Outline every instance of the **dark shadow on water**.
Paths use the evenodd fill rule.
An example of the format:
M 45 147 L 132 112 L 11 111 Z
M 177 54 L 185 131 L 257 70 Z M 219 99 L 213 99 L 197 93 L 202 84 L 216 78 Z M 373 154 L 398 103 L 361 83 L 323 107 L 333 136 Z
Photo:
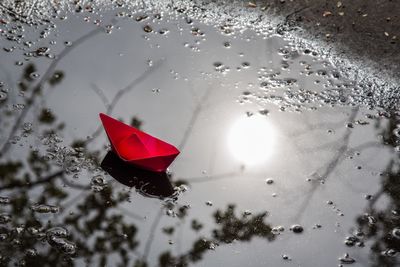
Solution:
M 173 187 L 168 177 L 167 173 L 163 172 L 154 172 L 141 169 L 127 163 L 118 157 L 114 152 L 110 151 L 106 155 L 101 164 L 102 169 L 112 176 L 115 179 L 122 184 L 127 186 L 136 188 L 138 192 L 145 196 L 150 197 L 158 197 L 163 198 L 168 197 L 173 195 L 174 191 Z

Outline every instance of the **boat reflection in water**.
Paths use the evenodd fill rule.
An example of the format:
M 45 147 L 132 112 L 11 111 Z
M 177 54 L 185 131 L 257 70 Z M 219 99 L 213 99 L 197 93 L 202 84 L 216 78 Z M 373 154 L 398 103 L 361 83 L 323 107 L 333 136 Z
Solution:
M 127 163 L 118 157 L 114 152 L 110 151 L 106 155 L 101 164 L 102 169 L 105 171 L 119 182 L 127 186 L 136 188 L 139 193 L 147 197 L 152 197 L 163 198 L 172 196 L 175 192 L 166 172 L 154 172 L 141 169 Z

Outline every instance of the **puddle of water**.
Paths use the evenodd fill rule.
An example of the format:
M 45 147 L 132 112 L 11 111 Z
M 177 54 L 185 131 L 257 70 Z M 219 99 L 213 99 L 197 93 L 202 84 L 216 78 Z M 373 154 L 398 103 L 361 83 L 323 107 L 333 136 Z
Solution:
M 184 266 L 188 265 L 213 266 L 271 265 L 312 266 L 351 264 L 355 266 L 395 266 L 398 262 L 400 216 L 398 204 L 399 121 L 397 113 L 368 108 L 368 98 L 362 98 L 357 84 L 342 77 L 334 67 L 309 51 L 297 51 L 285 41 L 277 36 L 263 37 L 249 30 L 235 33 L 182 17 L 155 13 L 123 14 L 114 11 L 102 13 L 101 23 L 96 16 L 72 15 L 66 20 L 55 19 L 55 27 L 45 33 L 46 37 L 27 43 L 35 34 L 33 28 L 27 29 L 23 44 L 4 40 L 4 48 L 14 47 L 12 52 L 1 51 L 1 107 L 0 216 L 1 259 L 4 264 L 37 265 L 87 265 Z M 156 175 L 127 167 L 110 153 L 110 146 L 98 118 L 99 112 L 104 112 L 177 146 L 182 151 L 167 173 Z

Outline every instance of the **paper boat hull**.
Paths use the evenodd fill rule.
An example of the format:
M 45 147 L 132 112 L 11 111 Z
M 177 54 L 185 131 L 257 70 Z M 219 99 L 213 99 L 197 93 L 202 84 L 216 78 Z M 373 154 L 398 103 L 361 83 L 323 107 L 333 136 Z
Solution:
M 123 160 L 138 167 L 148 170 L 159 172 L 164 172 L 174 160 L 180 152 L 176 147 L 157 138 L 119 121 L 113 118 L 101 113 L 100 116 L 103 125 L 111 144 L 113 151 Z

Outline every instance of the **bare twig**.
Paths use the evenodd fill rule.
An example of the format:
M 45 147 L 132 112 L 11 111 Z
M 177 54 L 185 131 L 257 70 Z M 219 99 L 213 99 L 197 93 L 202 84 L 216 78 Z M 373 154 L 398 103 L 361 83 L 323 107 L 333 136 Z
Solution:
M 382 147 L 382 144 L 378 142 L 374 141 L 372 141 L 370 142 L 364 143 L 362 144 L 351 148 L 350 151 L 354 152 L 359 151 L 370 148 L 375 147 Z
M 63 175 L 60 176 L 61 180 L 65 183 L 64 184 L 76 189 L 85 190 L 91 189 L 89 185 L 84 185 L 72 183 Z
M 190 183 L 200 183 L 204 182 L 220 180 L 220 179 L 233 178 L 238 176 L 241 175 L 241 172 L 232 172 L 223 174 L 209 176 L 191 177 L 193 178 L 185 179 Z
M 135 79 L 124 88 L 119 90 L 114 97 L 111 102 L 107 107 L 106 105 L 106 114 L 111 115 L 112 112 L 115 106 L 121 98 L 124 95 L 129 92 L 142 82 L 151 74 L 162 65 L 163 61 L 159 59 L 153 66 L 148 69 L 138 77 Z M 92 141 L 98 136 L 99 136 L 102 130 L 102 128 L 100 124 L 91 136 L 91 138 L 86 141 L 86 143 L 90 143 Z
M 127 215 L 132 218 L 136 220 L 138 220 L 143 221 L 144 219 L 143 217 L 135 213 L 134 213 L 131 211 L 122 207 L 115 207 L 124 213 L 124 215 Z
M 63 175 L 64 171 L 62 170 L 60 170 L 44 178 L 42 178 L 30 183 L 24 183 L 21 181 L 15 181 L 6 185 L 0 187 L 0 191 L 3 190 L 5 190 L 17 188 L 19 189 L 22 188 L 32 187 L 40 184 L 47 183 L 55 178 L 56 178 Z
M 24 120 L 26 115 L 28 114 L 31 107 L 34 103 L 36 95 L 39 93 L 44 83 L 49 79 L 58 63 L 68 54 L 75 48 L 90 38 L 103 31 L 103 28 L 98 28 L 77 39 L 72 46 L 66 47 L 50 65 L 42 77 L 33 89 L 30 97 L 26 101 L 26 105 L 17 119 L 14 124 L 10 132 L 8 137 L 5 142 L 2 146 L 0 150 L 0 156 L 7 152 L 10 147 L 10 141 L 17 131 Z
M 91 83 L 91 87 L 90 88 L 98 95 L 100 99 L 103 103 L 106 108 L 107 109 L 108 109 L 110 104 L 109 105 L 109 101 L 104 93 L 105 92 L 94 83 Z
M 160 222 L 162 217 L 163 207 L 161 207 L 158 212 L 151 226 L 149 236 L 145 245 L 144 251 L 143 254 L 143 261 L 145 262 L 150 252 L 151 246 L 154 239 L 155 233 L 155 231 L 157 227 Z
M 209 86 L 203 96 L 197 104 L 195 109 L 190 120 L 182 139 L 181 142 L 178 147 L 181 151 L 184 148 L 191 133 L 196 122 L 204 104 L 208 98 L 211 92 L 212 88 L 212 86 Z
M 30 17 L 32 12 L 36 5 L 38 1 L 39 0 L 36 0 L 31 6 L 27 14 L 28 19 Z
M 305 134 L 309 134 L 311 132 L 309 131 L 322 130 L 326 128 L 334 128 L 339 127 L 345 124 L 345 120 L 342 121 L 329 123 L 327 122 L 326 122 L 315 124 L 307 124 L 308 126 L 307 128 L 301 131 L 294 132 L 290 134 L 288 134 L 288 137 L 293 138 L 301 136 Z
M 323 168 L 325 169 L 321 175 L 320 173 L 320 177 L 326 181 L 330 175 L 331 175 L 342 160 L 345 153 L 348 149 L 348 145 L 350 137 L 352 132 L 350 128 L 348 128 L 345 133 L 343 137 L 343 141 L 341 145 L 338 149 L 335 155 L 331 161 Z M 315 193 L 318 187 L 319 183 L 314 183 L 307 195 L 300 208 L 298 210 L 300 211 L 293 217 L 297 220 L 299 219 L 306 209 Z M 359 107 L 355 107 L 349 117 L 348 122 L 354 122 L 359 110 Z
M 23 21 L 26 21 L 27 19 L 26 17 L 22 15 L 15 12 L 9 8 L 0 3 L 0 8 L 7 12 L 8 13 L 9 13 L 15 16 Z
M 301 8 L 297 10 L 296 10 L 289 14 L 285 17 L 285 22 L 287 22 L 291 16 L 295 15 L 305 10 L 310 8 L 312 6 L 305 6 Z

